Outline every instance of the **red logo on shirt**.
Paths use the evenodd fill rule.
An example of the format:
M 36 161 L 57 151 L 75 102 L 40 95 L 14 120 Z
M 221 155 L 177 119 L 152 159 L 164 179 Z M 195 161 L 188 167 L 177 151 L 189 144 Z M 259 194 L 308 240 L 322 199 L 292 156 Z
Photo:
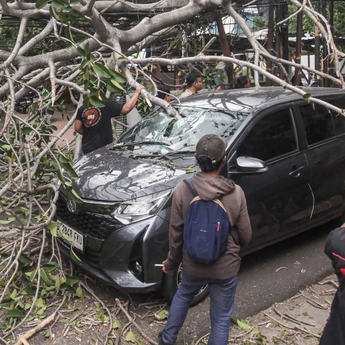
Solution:
M 91 127 L 97 124 L 99 121 L 101 117 L 101 112 L 99 108 L 92 107 L 84 110 L 82 116 L 82 120 L 85 126 L 87 127 Z

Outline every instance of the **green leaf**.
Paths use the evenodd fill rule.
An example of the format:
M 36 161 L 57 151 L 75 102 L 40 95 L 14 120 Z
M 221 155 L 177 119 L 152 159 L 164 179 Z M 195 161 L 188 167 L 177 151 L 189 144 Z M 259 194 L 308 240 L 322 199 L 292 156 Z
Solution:
M 52 278 L 50 274 L 47 270 L 43 269 L 41 271 L 41 277 L 44 282 L 49 285 L 52 283 Z
M 118 91 L 118 90 L 110 81 L 109 79 L 107 82 L 107 86 L 106 86 L 108 91 L 112 93 Z
M 59 276 L 57 276 L 53 278 L 55 282 L 55 286 L 56 290 L 59 290 L 60 289 L 61 281 Z
M 86 57 L 86 55 L 85 50 L 80 47 L 78 47 L 77 50 L 78 54 L 82 56 Z
M 72 286 L 79 282 L 79 280 L 72 277 L 66 277 L 66 279 L 65 283 L 70 286 Z
M 70 161 L 64 154 L 60 153 L 58 156 L 58 159 L 60 163 L 70 163 Z
M 41 297 L 39 298 L 38 298 L 35 304 L 35 305 L 37 308 L 41 308 L 45 307 L 45 305 L 44 301 Z
M 124 91 L 124 89 L 115 79 L 111 79 L 111 83 L 119 90 Z
M 330 305 L 332 305 L 332 300 L 328 299 L 325 299 L 325 302 Z
M 32 261 L 29 257 L 24 254 L 20 254 L 19 258 L 18 256 L 19 261 L 26 265 L 28 265 L 32 263 Z
M 74 169 L 70 163 L 60 163 L 61 167 L 66 170 L 67 174 L 75 180 L 79 179 L 78 178 L 78 176 Z
M 36 272 L 36 270 L 32 270 L 34 271 L 25 272 L 26 275 L 31 279 L 32 279 Z
M 38 315 L 43 315 L 46 309 L 46 307 L 44 307 L 40 309 L 35 313 Z
M 76 290 L 76 295 L 80 298 L 84 297 L 83 296 L 83 291 L 81 287 L 78 287 Z
M 10 298 L 14 300 L 17 296 L 17 291 L 18 290 L 14 289 L 10 296 Z
M 71 191 L 74 196 L 79 200 L 81 200 L 81 198 L 80 197 L 74 189 L 71 190 Z
M 52 221 L 52 223 L 51 221 L 48 225 L 48 229 L 50 230 L 50 232 L 53 237 L 57 237 L 57 222 Z
M 4 299 L 0 304 L 0 306 L 7 308 L 11 307 L 10 306 L 13 302 L 13 300 L 11 299 Z
M 49 338 L 51 336 L 51 332 L 50 329 L 49 329 L 44 336 L 45 338 Z
M 136 344 L 137 342 L 137 340 L 135 334 L 131 331 L 127 333 L 125 340 L 128 342 L 130 342 Z
M 114 319 L 112 327 L 114 329 L 118 329 L 122 326 L 121 325 L 118 319 L 116 319 L 118 318 Z
M 109 70 L 111 74 L 116 81 L 120 83 L 126 83 L 127 81 L 125 77 L 119 73 L 115 71 L 111 70 Z
M 47 0 L 38 0 L 36 3 L 36 7 L 37 9 L 41 9 L 45 7 L 47 4 Z
M 96 74 L 97 74 L 102 77 L 107 78 L 111 78 L 111 76 L 112 76 L 107 67 L 106 67 L 99 63 L 95 63 L 92 67 Z
M 9 310 L 7 314 L 7 318 L 23 318 L 25 314 L 23 310 L 15 308 L 16 309 Z
M 91 97 L 90 98 L 90 103 L 95 106 L 100 108 L 106 106 L 97 98 L 99 97 L 93 96 Z
M 70 0 L 70 6 L 72 6 L 72 7 L 77 5 L 80 4 L 80 0 Z
M 70 26 L 68 25 L 65 29 L 65 34 L 66 38 L 73 42 L 75 42 L 73 36 Z
M 86 54 L 86 56 L 89 60 L 91 56 L 90 53 L 91 55 L 90 49 L 89 42 L 86 42 L 85 47 L 84 45 L 84 49 Z M 76 11 L 78 14 L 80 13 Z
M 312 96 L 311 95 L 310 93 L 306 93 L 303 95 L 303 99 L 306 100 L 310 100 L 308 99 Z
M 59 268 L 59 264 L 56 262 L 53 261 L 49 262 L 43 265 L 43 267 L 47 272 L 51 272 L 57 268 Z
M 72 255 L 75 259 L 76 260 L 80 262 L 82 262 L 82 261 L 76 254 L 73 249 L 72 247 L 71 250 L 70 249 Z
M 57 9 L 63 9 L 67 7 L 68 5 L 69 4 L 65 1 L 61 0 L 53 0 L 52 2 L 52 6 Z
M 163 310 L 162 310 L 157 314 L 156 315 L 159 320 L 163 320 L 167 319 L 168 316 L 167 311 Z
M 252 327 L 250 326 L 244 322 L 243 322 L 239 320 L 237 320 L 237 324 L 242 330 L 247 331 Z
M 53 6 L 50 6 L 49 9 L 49 11 L 52 16 L 52 17 L 58 21 L 60 21 L 60 18 L 57 14 Z
M 0 220 L 0 225 L 7 225 L 13 222 L 15 219 L 14 217 L 10 217 L 6 220 Z

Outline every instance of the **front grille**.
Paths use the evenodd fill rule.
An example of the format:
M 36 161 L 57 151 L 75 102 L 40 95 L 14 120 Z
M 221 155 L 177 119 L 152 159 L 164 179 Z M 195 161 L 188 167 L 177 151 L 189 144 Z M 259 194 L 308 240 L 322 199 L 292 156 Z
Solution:
M 83 261 L 87 262 L 93 266 L 98 267 L 99 264 L 101 260 L 101 253 L 91 249 L 87 247 L 85 247 L 85 251 L 83 252 L 76 248 L 73 248 L 73 250 L 78 257 Z M 70 245 L 66 243 L 63 239 L 59 238 L 58 239 L 59 243 L 69 250 L 70 249 Z
M 117 221 L 110 216 L 105 214 L 94 213 L 81 210 L 78 214 L 71 213 L 68 209 L 65 201 L 63 197 L 59 197 L 57 204 L 57 210 L 56 214 L 59 219 L 79 232 L 97 239 L 104 240 L 108 238 L 111 233 L 120 228 L 124 226 L 121 223 Z

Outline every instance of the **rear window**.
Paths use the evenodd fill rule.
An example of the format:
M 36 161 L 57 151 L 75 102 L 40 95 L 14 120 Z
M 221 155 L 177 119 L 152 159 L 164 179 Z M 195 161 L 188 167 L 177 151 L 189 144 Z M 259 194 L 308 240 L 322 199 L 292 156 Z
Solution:
M 300 106 L 300 112 L 304 123 L 308 144 L 308 145 L 312 145 L 317 143 L 345 133 L 345 120 L 344 116 L 338 114 L 330 110 L 323 106 L 316 104 L 309 104 L 307 105 Z M 344 101 L 340 100 L 325 100 L 340 108 L 344 108 L 345 106 Z

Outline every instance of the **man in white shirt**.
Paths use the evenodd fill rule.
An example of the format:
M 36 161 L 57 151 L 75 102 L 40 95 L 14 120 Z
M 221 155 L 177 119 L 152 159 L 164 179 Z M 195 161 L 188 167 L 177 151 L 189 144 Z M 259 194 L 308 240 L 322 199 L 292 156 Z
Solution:
M 195 94 L 202 89 L 202 78 L 201 74 L 195 72 L 191 72 L 186 78 L 187 89 L 179 96 L 179 99 L 185 98 Z

